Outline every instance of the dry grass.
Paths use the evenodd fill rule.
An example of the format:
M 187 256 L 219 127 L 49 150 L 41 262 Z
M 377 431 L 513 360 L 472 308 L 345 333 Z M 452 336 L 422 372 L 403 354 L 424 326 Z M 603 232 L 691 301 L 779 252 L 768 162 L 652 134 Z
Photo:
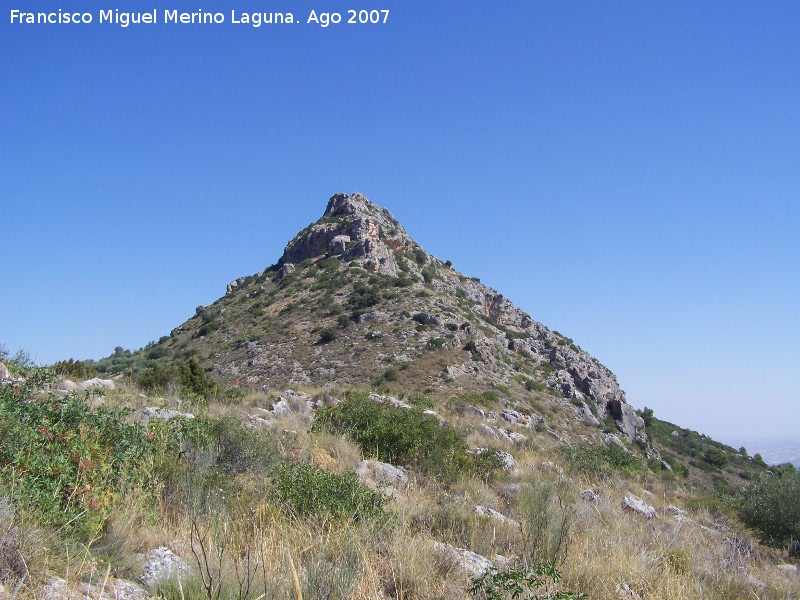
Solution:
M 48 574 L 59 575 L 75 590 L 90 580 L 103 587 L 115 576 L 134 579 L 140 566 L 135 554 L 163 545 L 174 549 L 192 568 L 179 579 L 155 590 L 163 600 L 212 597 L 292 600 L 322 598 L 423 600 L 468 598 L 469 576 L 431 542 L 444 542 L 491 557 L 499 553 L 515 564 L 546 559 L 559 561 L 565 588 L 588 594 L 592 599 L 621 598 L 656 600 L 762 598 L 800 598 L 800 577 L 777 570 L 781 555 L 760 546 L 745 533 L 718 523 L 719 517 L 699 510 L 689 515 L 693 522 L 680 523 L 666 511 L 667 505 L 686 506 L 691 495 L 671 484 L 648 478 L 595 481 L 542 468 L 542 461 L 560 461 L 553 440 L 546 435 L 524 430 L 532 441 L 523 445 L 500 442 L 477 430 L 480 421 L 472 415 L 445 414 L 450 424 L 470 432 L 467 443 L 478 446 L 494 445 L 514 454 L 519 469 L 490 483 L 465 477 L 446 488 L 434 479 L 413 473 L 391 504 L 392 515 L 382 522 L 336 522 L 291 517 L 278 506 L 252 492 L 245 475 L 237 485 L 241 498 L 229 510 L 202 515 L 152 503 L 151 490 L 129 489 L 103 531 L 82 547 L 64 541 L 57 532 L 40 532 L 0 501 L 0 541 L 19 548 L 30 574 L 16 598 L 38 600 Z M 272 431 L 286 430 L 294 457 L 338 474 L 351 469 L 363 458 L 359 448 L 346 437 L 310 431 L 311 418 L 303 402 L 293 413 L 276 421 Z M 237 406 L 212 405 L 206 414 L 243 413 L 254 407 L 270 408 L 274 394 L 250 394 Z M 656 508 L 659 516 L 649 521 L 621 510 L 622 497 L 634 493 Z M 108 398 L 109 405 L 138 408 L 149 403 L 122 383 Z M 475 505 L 487 506 L 521 523 L 521 528 L 476 515 Z M 553 550 L 539 533 L 557 531 L 567 522 L 564 552 Z M 13 590 L 21 575 L 10 567 L 4 572 L 6 590 Z M 597 505 L 579 498 L 580 490 L 592 487 L 601 497 Z M 313 396 L 332 392 L 307 387 L 301 391 Z M 186 410 L 186 405 L 173 397 L 167 404 Z

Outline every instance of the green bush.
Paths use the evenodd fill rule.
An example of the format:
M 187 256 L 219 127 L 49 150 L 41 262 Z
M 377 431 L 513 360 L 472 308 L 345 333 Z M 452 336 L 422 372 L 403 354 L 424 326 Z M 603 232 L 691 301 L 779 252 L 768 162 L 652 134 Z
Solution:
M 322 429 L 335 433 L 347 435 L 357 443 L 364 454 L 389 463 L 414 467 L 425 473 L 436 474 L 446 480 L 452 480 L 464 473 L 477 473 L 486 468 L 485 461 L 466 452 L 466 446 L 460 434 L 449 425 L 441 425 L 435 416 L 422 414 L 413 410 L 397 408 L 371 400 L 366 394 L 351 392 L 343 402 L 318 411 L 314 427 L 315 431 Z M 492 466 L 501 466 L 497 460 Z
M 153 392 L 157 390 L 166 390 L 172 384 L 177 383 L 178 379 L 178 368 L 171 365 L 156 364 L 138 373 L 136 379 L 138 386 L 143 390 L 149 392 Z
M 155 420 L 150 423 L 151 434 L 157 443 L 157 453 L 153 469 L 153 476 L 161 495 L 162 504 L 169 512 L 179 515 L 189 512 L 195 515 L 225 512 L 230 502 L 242 494 L 235 476 L 247 473 L 251 492 L 264 492 L 268 476 L 280 459 L 271 435 L 265 431 L 245 428 L 235 418 L 227 416 L 218 419 L 198 418 L 175 418 L 165 422 Z
M 0 386 L 0 478 L 6 485 L 6 494 L 44 525 L 69 528 L 87 534 L 100 527 L 119 499 L 123 488 L 129 484 L 142 481 L 155 446 L 142 426 L 126 424 L 127 413 L 113 410 L 102 405 L 92 410 L 86 400 L 92 395 L 72 393 L 62 397 L 44 390 L 56 380 L 52 371 L 33 368 L 21 384 Z
M 320 336 L 320 343 L 325 344 L 329 343 L 336 340 L 338 336 L 338 332 L 337 332 L 336 328 L 326 328 L 321 331 Z
M 764 540 L 776 545 L 790 545 L 800 539 L 800 473 L 791 463 L 775 468 L 772 475 L 761 475 L 755 482 L 748 484 L 742 496 L 739 511 L 740 518 L 748 525 L 756 529 L 761 533 Z
M 421 273 L 426 284 L 427 283 L 431 283 L 436 276 L 437 272 L 433 265 L 429 265 L 422 269 Z
M 386 497 L 364 485 L 353 471 L 340 474 L 327 471 L 306 463 L 280 465 L 273 473 L 273 492 L 276 498 L 298 516 L 324 516 L 336 519 L 346 519 L 359 520 L 379 517 L 385 514 Z
M 91 361 L 76 361 L 71 358 L 69 359 L 60 361 L 54 364 L 52 368 L 59 375 L 66 378 L 70 378 L 80 380 L 85 380 L 97 376 L 97 371 L 94 367 Z
M 624 473 L 630 475 L 644 473 L 644 467 L 640 460 L 617 444 L 613 443 L 608 446 L 585 445 L 570 447 L 562 446 L 559 451 L 566 461 L 568 467 L 571 471 L 602 479 L 608 478 L 618 473 Z
M 723 450 L 714 446 L 708 446 L 703 452 L 701 456 L 702 460 L 711 465 L 720 469 L 724 468 L 729 463 L 729 457 Z
M 428 349 L 442 349 L 446 341 L 443 337 L 436 337 L 428 340 L 426 345 Z
M 353 292 L 348 296 L 347 305 L 350 309 L 355 311 L 364 310 L 377 304 L 380 302 L 380 295 L 379 291 L 369 287 L 362 282 L 358 282 L 353 285 Z
M 555 565 L 548 563 L 542 563 L 534 569 L 520 569 L 509 567 L 502 571 L 493 568 L 473 580 L 468 592 L 478 600 L 495 600 L 516 599 L 520 598 L 528 600 L 583 600 L 588 599 L 587 595 L 564 590 L 557 590 L 561 577 Z
M 184 392 L 199 399 L 208 399 L 217 395 L 219 388 L 218 384 L 209 376 L 206 373 L 196 358 L 192 357 L 188 362 L 183 362 L 178 365 L 178 378 Z

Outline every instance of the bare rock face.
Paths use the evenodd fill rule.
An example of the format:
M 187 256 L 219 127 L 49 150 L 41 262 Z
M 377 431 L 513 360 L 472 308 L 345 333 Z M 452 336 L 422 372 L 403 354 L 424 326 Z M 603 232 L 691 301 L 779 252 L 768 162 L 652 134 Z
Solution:
M 418 247 L 388 210 L 372 203 L 362 193 L 346 194 L 339 193 L 330 198 L 322 219 L 306 228 L 289 242 L 280 261 L 281 265 L 297 264 L 307 259 L 325 256 L 334 256 L 342 260 L 350 260 L 368 270 L 397 277 L 398 267 L 395 252 Z

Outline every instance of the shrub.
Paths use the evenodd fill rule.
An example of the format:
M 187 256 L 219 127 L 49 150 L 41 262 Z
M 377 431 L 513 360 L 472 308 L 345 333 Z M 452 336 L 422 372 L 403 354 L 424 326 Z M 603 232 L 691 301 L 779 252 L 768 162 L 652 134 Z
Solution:
M 324 429 L 333 433 L 347 435 L 357 443 L 364 454 L 394 464 L 413 466 L 424 472 L 440 475 L 446 480 L 453 479 L 463 472 L 476 471 L 476 458 L 466 452 L 466 446 L 459 433 L 449 425 L 441 425 L 435 416 L 422 414 L 412 410 L 393 407 L 373 401 L 365 394 L 351 392 L 342 403 L 317 411 L 314 430 Z
M 423 266 L 426 262 L 428 257 L 424 250 L 418 246 L 414 248 L 413 253 L 414 260 L 416 261 L 419 266 Z
M 441 337 L 434 337 L 436 338 L 429 339 L 426 345 L 428 349 L 441 349 L 444 345 L 446 340 Z
M 374 289 L 370 288 L 362 282 L 358 282 L 353 285 L 353 291 L 349 296 L 347 302 L 347 306 L 354 311 L 363 310 L 380 303 L 380 293 Z
M 71 358 L 69 359 L 60 361 L 54 364 L 52 368 L 59 375 L 66 378 L 72 378 L 80 380 L 85 380 L 96 376 L 97 371 L 90 361 L 76 361 Z
M 234 477 L 246 472 L 251 486 L 265 488 L 266 477 L 280 460 L 271 436 L 263 431 L 244 428 L 233 416 L 214 419 L 199 417 L 194 419 L 176 418 L 166 421 L 150 421 L 151 436 L 158 442 L 158 453 L 154 462 L 153 474 L 161 494 L 162 505 L 170 512 L 180 514 L 187 510 L 196 515 L 224 512 L 229 501 L 242 495 L 242 490 Z
M 298 516 L 325 516 L 335 519 L 349 519 L 356 520 L 377 518 L 384 515 L 387 498 L 363 484 L 353 471 L 339 474 L 323 470 L 305 462 L 279 466 L 274 472 L 273 492 L 277 499 Z
M 616 473 L 621 472 L 631 475 L 643 472 L 644 468 L 641 462 L 631 453 L 622 448 L 617 444 L 613 443 L 607 446 L 582 445 L 573 447 L 561 446 L 560 451 L 561 455 L 565 458 L 569 469 L 573 471 L 602 479 L 610 477 Z
M 101 526 L 119 498 L 122 488 L 127 484 L 142 480 L 153 446 L 143 427 L 125 423 L 126 412 L 116 411 L 102 405 L 93 411 L 86 402 L 90 395 L 72 394 L 62 397 L 43 391 L 54 379 L 54 372 L 33 368 L 23 384 L 0 386 L 0 480 L 10 483 L 6 493 L 45 525 L 70 527 L 87 534 Z
M 536 564 L 540 562 L 548 562 L 560 564 L 566 557 L 569 537 L 573 516 L 570 485 L 566 480 L 543 477 L 530 481 L 522 488 L 519 499 L 518 512 L 522 518 L 524 539 L 522 550 L 527 564 Z
M 742 495 L 739 514 L 743 522 L 759 531 L 765 541 L 778 545 L 787 545 L 800 539 L 800 472 L 790 464 L 775 468 L 773 475 L 762 474 L 755 482 L 749 484 Z
M 188 362 L 180 363 L 177 368 L 179 381 L 184 392 L 199 399 L 206 399 L 215 396 L 219 390 L 218 384 L 209 376 L 206 373 L 196 358 L 191 357 Z
M 560 574 L 554 564 L 544 563 L 533 569 L 519 569 L 510 567 L 501 572 L 493 568 L 473 580 L 468 592 L 474 597 L 480 600 L 498 600 L 523 598 L 529 600 L 539 599 L 544 600 L 583 600 L 589 598 L 585 594 L 555 589 L 561 578 Z
M 324 344 L 329 343 L 337 339 L 338 333 L 335 328 L 326 328 L 321 331 L 320 336 L 320 343 Z
M 421 273 L 426 284 L 427 283 L 431 283 L 436 276 L 436 270 L 433 265 L 429 265 L 422 269 Z
M 139 373 L 136 379 L 138 386 L 145 391 L 152 392 L 158 390 L 166 390 L 170 384 L 178 383 L 178 370 L 175 366 L 157 364 Z
M 704 450 L 701 456 L 702 460 L 711 465 L 721 469 L 727 465 L 729 461 L 728 455 L 721 449 L 714 446 L 710 446 Z

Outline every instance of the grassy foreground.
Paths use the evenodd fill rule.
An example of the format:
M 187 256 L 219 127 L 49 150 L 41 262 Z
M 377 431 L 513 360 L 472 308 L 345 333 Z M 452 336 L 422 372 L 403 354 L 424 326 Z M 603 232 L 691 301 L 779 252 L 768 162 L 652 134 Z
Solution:
M 141 554 L 160 546 L 169 547 L 189 565 L 179 577 L 150 588 L 155 598 L 287 598 L 421 599 L 512 598 L 515 587 L 479 587 L 443 544 L 472 551 L 492 560 L 514 585 L 522 584 L 541 565 L 555 565 L 561 578 L 544 575 L 541 586 L 519 587 L 520 597 L 681 599 L 685 598 L 794 598 L 800 596 L 800 579 L 789 569 L 777 567 L 787 560 L 785 550 L 758 543 L 764 532 L 753 533 L 741 523 L 742 508 L 732 498 L 671 473 L 652 470 L 636 448 L 561 446 L 549 433 L 530 430 L 524 443 L 497 440 L 486 433 L 479 416 L 415 395 L 409 410 L 378 403 L 356 390 L 301 390 L 320 405 L 319 409 L 293 398 L 290 412 L 270 415 L 270 426 L 256 426 L 275 401 L 274 395 L 257 393 L 208 397 L 178 389 L 149 399 L 133 383 L 118 379 L 114 390 L 66 392 L 57 389 L 59 379 L 53 371 L 17 365 L 13 374 L 20 379 L 0 386 L 0 578 L 6 597 L 43 598 L 43 584 L 55 574 L 75 590 L 113 577 L 136 580 L 141 573 Z M 354 471 L 364 459 L 377 459 L 408 468 L 408 474 L 391 484 L 357 476 Z M 620 508 L 625 496 L 637 496 L 656 509 L 650 520 Z M 195 416 L 142 420 L 144 406 L 159 406 Z M 509 470 L 498 451 L 514 454 L 515 468 Z M 507 519 L 478 514 L 477 506 L 492 509 Z M 580 496 L 588 488 L 598 494 L 595 502 Z M 677 519 L 671 506 L 686 511 Z M 439 416 L 423 412 L 432 405 Z

